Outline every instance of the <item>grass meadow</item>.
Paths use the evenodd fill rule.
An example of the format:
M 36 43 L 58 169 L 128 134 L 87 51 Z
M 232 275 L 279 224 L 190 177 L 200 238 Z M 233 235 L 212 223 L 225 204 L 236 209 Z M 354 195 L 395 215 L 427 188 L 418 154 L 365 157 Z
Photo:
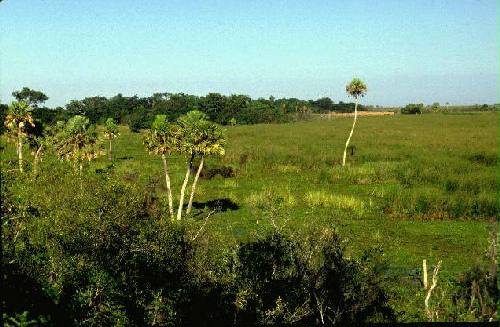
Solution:
M 352 122 L 349 118 L 310 121 L 297 123 L 227 127 L 227 150 L 224 158 L 210 158 L 207 163 L 195 197 L 194 219 L 203 219 L 212 208 L 219 206 L 219 212 L 208 219 L 207 228 L 226 237 L 251 238 L 276 226 L 301 231 L 324 224 L 336 227 L 343 236 L 349 239 L 354 253 L 375 245 L 380 246 L 395 269 L 406 271 L 420 267 L 423 258 L 432 261 L 443 259 L 443 271 L 453 274 L 463 270 L 480 257 L 488 246 L 488 235 L 492 219 L 498 216 L 499 177 L 498 172 L 498 113 L 479 113 L 466 115 L 433 115 L 378 117 L 364 117 L 359 120 L 352 141 L 354 154 L 348 157 L 348 167 L 340 166 L 344 143 Z M 143 148 L 141 134 L 131 133 L 124 127 L 114 146 L 115 152 L 114 171 L 133 183 L 145 183 L 155 187 L 158 200 L 165 204 L 161 159 L 157 156 L 148 155 Z M 170 157 L 169 162 L 173 175 L 174 198 L 178 194 L 185 170 L 185 157 Z M 103 156 L 96 165 L 104 169 L 109 165 Z

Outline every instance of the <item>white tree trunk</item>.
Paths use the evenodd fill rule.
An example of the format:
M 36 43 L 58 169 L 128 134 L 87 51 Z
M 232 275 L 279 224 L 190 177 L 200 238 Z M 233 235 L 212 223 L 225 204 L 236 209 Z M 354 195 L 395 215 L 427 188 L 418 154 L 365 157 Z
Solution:
M 345 164 L 347 152 L 347 149 L 354 130 L 357 119 L 357 114 L 358 98 L 356 98 L 355 103 L 355 111 L 354 120 L 351 131 L 348 138 L 346 143 L 344 152 L 343 156 L 342 165 L 344 168 Z
M 429 307 L 429 300 L 433 291 L 437 285 L 438 280 L 437 276 L 442 262 L 440 260 L 434 269 L 432 279 L 432 284 L 428 290 L 424 303 L 427 316 L 430 321 L 434 321 L 434 319 L 435 313 Z
M 186 173 L 183 184 L 181 188 L 179 203 L 179 205 L 177 215 L 177 220 L 181 220 L 183 204 L 184 200 L 185 191 L 190 175 L 192 167 L 192 163 L 194 158 L 194 154 L 192 154 L 190 159 L 188 165 Z
M 167 163 L 165 154 L 162 154 L 162 158 L 164 169 L 165 179 L 167 190 L 168 199 L 169 211 L 170 216 L 172 219 L 174 218 L 173 203 L 171 187 L 170 178 L 169 176 Z
M 108 153 L 109 157 L 109 160 L 112 161 L 112 141 L 113 140 L 109 139 L 109 155 Z
M 18 157 L 19 169 L 22 174 L 23 170 L 23 145 L 21 137 L 21 129 L 19 126 L 18 133 L 18 147 L 17 151 L 18 153 Z
M 38 166 L 40 155 L 43 149 L 43 145 L 40 145 L 36 152 L 35 152 L 33 164 L 33 172 L 35 176 L 38 174 Z
M 423 259 L 423 281 L 424 289 L 428 290 L 428 279 L 427 268 L 427 264 L 426 259 Z
M 190 197 L 188 204 L 188 206 L 186 212 L 188 214 L 191 212 L 193 199 L 194 198 L 196 185 L 203 167 L 204 161 L 204 156 L 202 156 L 200 162 L 199 166 L 192 185 Z

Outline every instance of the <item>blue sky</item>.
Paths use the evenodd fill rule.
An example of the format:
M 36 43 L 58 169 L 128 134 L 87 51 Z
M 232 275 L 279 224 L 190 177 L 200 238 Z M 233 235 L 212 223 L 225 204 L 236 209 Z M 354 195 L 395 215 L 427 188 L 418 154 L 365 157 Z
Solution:
M 465 104 L 474 103 L 497 103 L 499 99 L 499 5 L 498 0 L 468 0 L 300 1 L 227 1 L 96 0 L 4 0 L 0 5 L 0 101 L 9 102 L 11 91 L 26 86 L 44 91 L 50 98 L 47 104 L 51 106 L 62 105 L 73 99 L 97 95 L 111 96 L 117 94 L 146 96 L 159 91 L 181 92 L 200 95 L 212 92 L 245 94 L 255 97 L 295 97 L 308 99 L 329 96 L 335 101 L 346 101 L 345 85 L 354 75 L 366 80 L 369 92 L 363 101 L 368 104 L 401 105 L 412 102 Z

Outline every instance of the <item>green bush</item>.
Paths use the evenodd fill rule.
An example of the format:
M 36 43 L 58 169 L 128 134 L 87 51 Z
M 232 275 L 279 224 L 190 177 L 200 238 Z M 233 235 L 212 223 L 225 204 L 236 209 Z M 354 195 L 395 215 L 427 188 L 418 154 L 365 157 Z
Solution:
M 401 114 L 421 114 L 424 108 L 424 105 L 422 104 L 409 104 L 405 106 L 405 107 L 401 109 Z

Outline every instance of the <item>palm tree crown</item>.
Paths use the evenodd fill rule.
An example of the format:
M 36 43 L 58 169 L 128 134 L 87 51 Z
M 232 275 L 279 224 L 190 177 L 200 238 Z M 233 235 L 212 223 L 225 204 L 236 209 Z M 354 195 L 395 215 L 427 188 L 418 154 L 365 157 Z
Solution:
M 31 108 L 27 103 L 23 101 L 17 102 L 12 102 L 8 109 L 8 113 L 5 119 L 4 123 L 7 128 L 15 133 L 20 133 L 16 137 L 26 136 L 26 131 L 29 126 L 34 127 L 35 125 L 32 117 L 30 113 Z
M 113 139 L 119 136 L 118 130 L 118 126 L 114 120 L 113 118 L 108 118 L 105 123 L 104 137 L 105 136 L 109 141 L 109 139 Z
M 156 115 L 155 119 L 152 124 L 151 128 L 145 134 L 143 139 L 143 143 L 147 151 L 151 154 L 167 154 L 173 152 L 177 150 L 179 146 L 179 134 L 178 127 L 174 124 L 169 123 L 166 115 Z
M 57 139 L 55 144 L 56 150 L 60 158 L 66 160 L 73 160 L 78 161 L 85 160 L 89 161 L 96 158 L 103 153 L 98 144 L 97 133 L 94 126 L 89 124 L 89 119 L 83 116 L 77 115 L 69 119 L 55 139 Z
M 361 79 L 357 78 L 353 78 L 351 82 L 347 85 L 346 86 L 346 92 L 351 96 L 357 99 L 357 98 L 361 96 L 362 98 L 367 92 L 367 87 L 366 85 Z

